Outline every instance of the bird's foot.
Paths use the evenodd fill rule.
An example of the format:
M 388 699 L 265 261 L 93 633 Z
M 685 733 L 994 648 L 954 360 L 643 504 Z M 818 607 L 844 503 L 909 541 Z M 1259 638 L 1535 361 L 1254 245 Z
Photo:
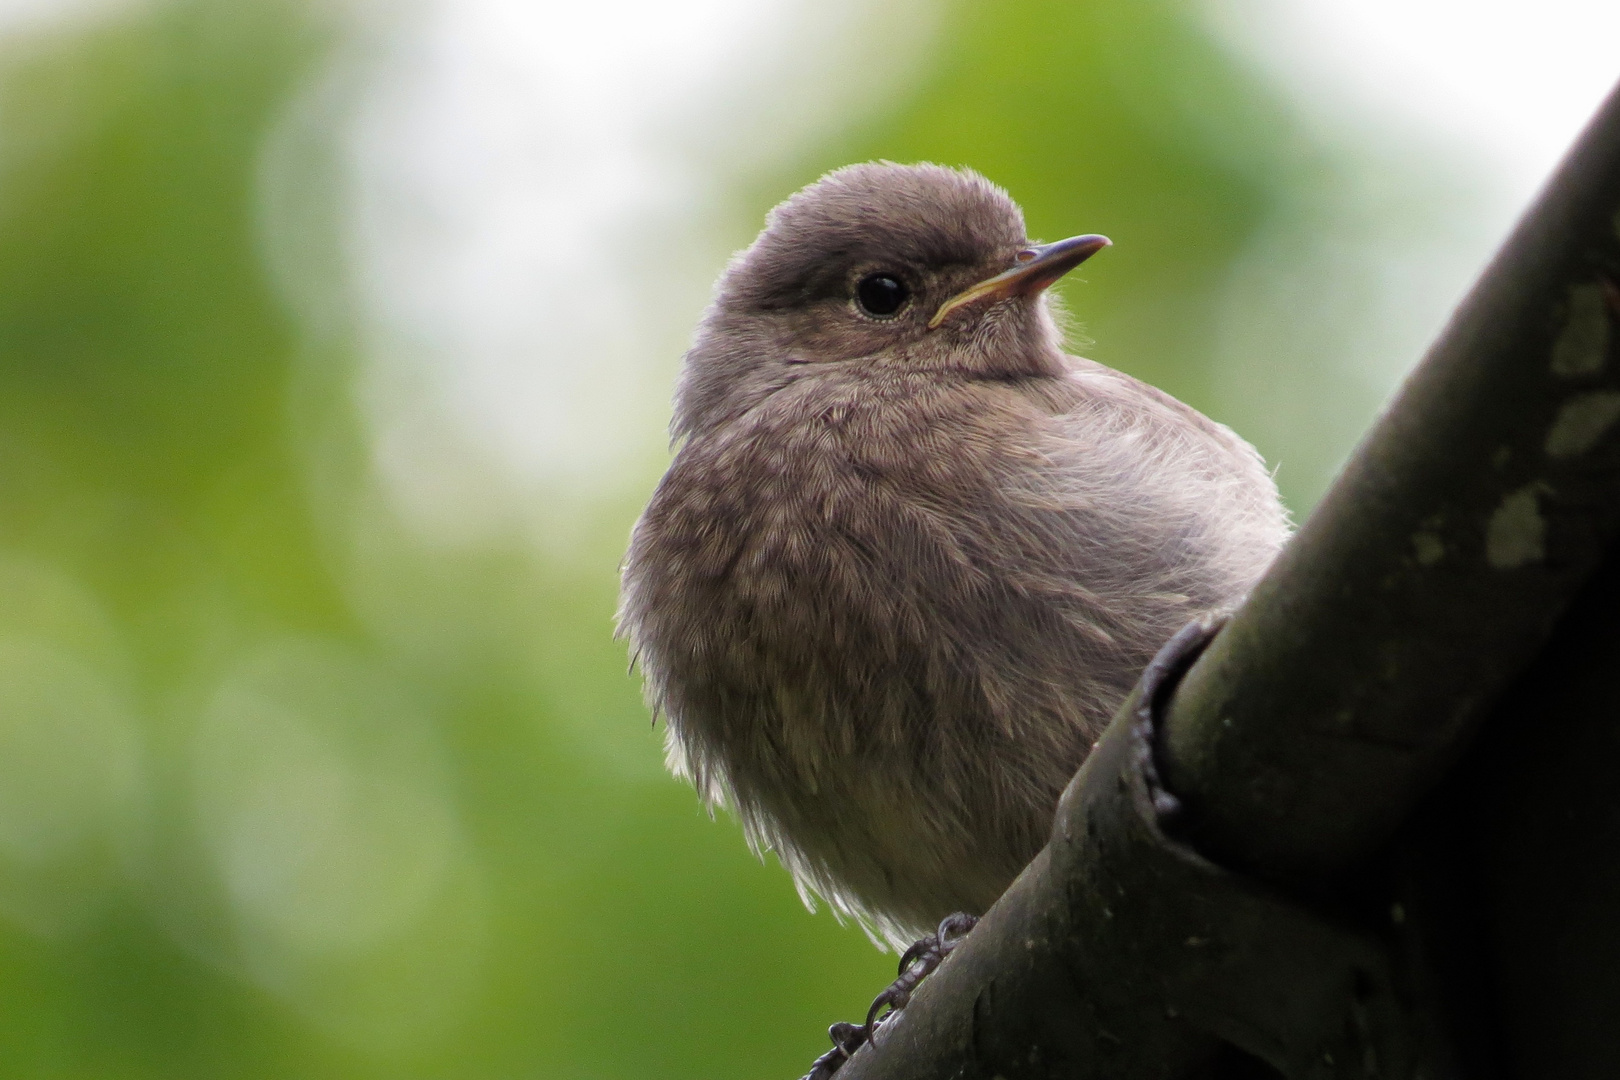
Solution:
M 923 980 L 935 970 L 978 922 L 978 917 L 960 912 L 946 917 L 938 926 L 936 933 L 914 943 L 901 957 L 896 980 L 873 1000 L 864 1025 L 869 1039 L 880 1026 L 906 1007 L 913 993 Z
M 900 958 L 898 975 L 894 982 L 873 1000 L 864 1024 L 838 1023 L 828 1029 L 833 1048 L 816 1060 L 803 1080 L 829 1080 L 860 1046 L 873 1040 L 880 1029 L 906 1007 L 916 989 L 956 947 L 978 922 L 977 916 L 957 912 L 943 920 L 935 933 L 914 943 Z
M 828 1033 L 834 1047 L 815 1060 L 810 1071 L 801 1080 L 829 1080 L 869 1037 L 865 1027 L 846 1022 L 832 1024 Z

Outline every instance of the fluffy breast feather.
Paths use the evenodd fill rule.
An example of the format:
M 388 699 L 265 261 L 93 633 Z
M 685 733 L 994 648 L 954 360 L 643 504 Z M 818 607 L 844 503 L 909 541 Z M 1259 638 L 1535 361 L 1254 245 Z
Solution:
M 1234 602 L 1254 582 L 1286 535 L 1269 476 L 1241 440 L 1168 398 L 1108 370 L 1080 361 L 1069 378 L 1016 381 L 945 380 L 878 370 L 861 379 L 803 376 L 733 423 L 688 439 L 635 530 L 625 568 L 621 622 L 643 667 L 650 701 L 666 716 L 671 765 L 711 803 L 733 807 L 757 847 L 775 849 L 801 885 L 898 943 L 953 910 L 983 910 L 1044 841 L 1054 800 L 1154 649 L 1196 612 Z

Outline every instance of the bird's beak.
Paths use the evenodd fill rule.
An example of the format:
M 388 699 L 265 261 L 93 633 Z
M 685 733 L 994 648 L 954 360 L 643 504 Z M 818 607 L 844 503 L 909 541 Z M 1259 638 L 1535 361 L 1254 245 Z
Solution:
M 927 325 L 930 330 L 937 328 L 950 313 L 962 307 L 979 301 L 1033 295 L 1047 288 L 1092 255 L 1111 244 L 1107 237 L 1088 233 L 1048 244 L 1031 246 L 1018 252 L 1015 266 L 1005 272 L 978 283 L 948 299 L 938 310 Z

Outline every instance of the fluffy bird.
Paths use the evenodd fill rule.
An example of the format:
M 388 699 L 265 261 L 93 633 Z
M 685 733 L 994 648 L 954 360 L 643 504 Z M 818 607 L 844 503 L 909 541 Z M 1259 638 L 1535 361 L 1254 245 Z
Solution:
M 1004 191 L 973 171 L 870 162 L 835 170 L 775 207 L 758 239 L 729 263 L 686 356 L 674 406 L 675 457 L 635 527 L 623 569 L 620 626 L 642 668 L 650 705 L 666 719 L 668 765 L 709 803 L 735 812 L 756 850 L 774 850 L 809 903 L 817 895 L 899 949 L 953 913 L 983 914 L 1047 840 L 1058 797 L 1158 646 L 1194 616 L 1234 606 L 1258 579 L 1290 532 L 1274 483 L 1257 452 L 1235 433 L 1151 386 L 1065 351 L 1046 288 L 1110 241 L 1097 235 L 1032 244 L 1019 209 Z

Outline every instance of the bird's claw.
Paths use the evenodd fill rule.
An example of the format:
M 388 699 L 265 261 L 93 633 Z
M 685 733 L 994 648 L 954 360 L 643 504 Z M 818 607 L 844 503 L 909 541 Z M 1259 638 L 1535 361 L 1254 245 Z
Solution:
M 857 1049 L 868 1040 L 869 1036 L 864 1026 L 846 1022 L 832 1024 L 828 1033 L 834 1047 L 815 1060 L 810 1071 L 802 1080 L 829 1080 Z
M 869 1009 L 864 1023 L 860 1025 L 844 1022 L 832 1025 L 828 1033 L 834 1047 L 816 1060 L 803 1080 L 829 1080 L 860 1046 L 874 1040 L 880 1029 L 897 1015 L 908 1005 L 915 990 L 957 946 L 978 921 L 978 917 L 958 912 L 943 920 L 934 934 L 919 940 L 907 949 L 900 959 L 898 976 L 893 983 L 875 998 Z

